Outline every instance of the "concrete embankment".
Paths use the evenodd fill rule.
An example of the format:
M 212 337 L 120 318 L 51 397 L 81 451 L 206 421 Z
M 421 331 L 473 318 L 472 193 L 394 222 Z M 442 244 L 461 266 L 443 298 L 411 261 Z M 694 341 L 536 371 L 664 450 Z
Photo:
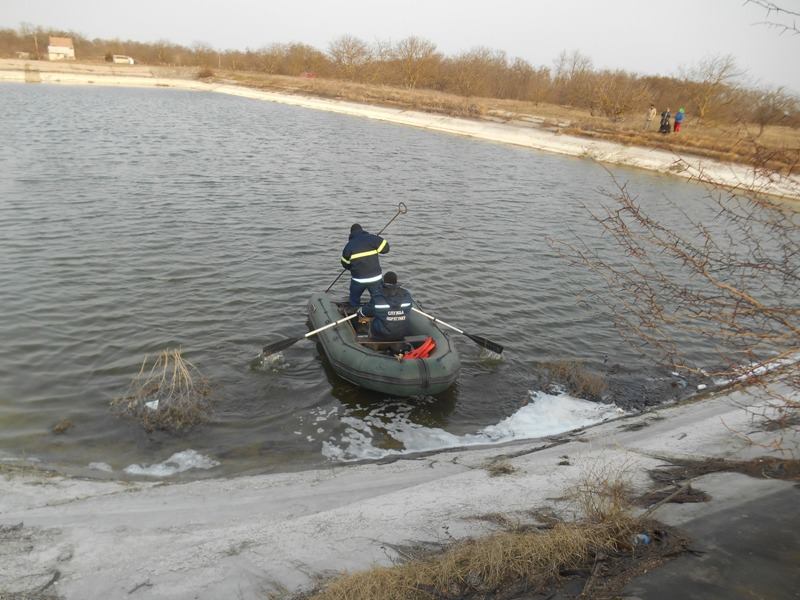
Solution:
M 591 140 L 535 127 L 452 117 L 396 108 L 375 106 L 322 98 L 266 91 L 235 85 L 170 77 L 178 71 L 140 66 L 115 65 L 111 66 L 56 63 L 38 61 L 0 60 L 0 81 L 55 84 L 169 88 L 218 93 L 332 112 L 415 127 L 570 156 L 594 159 L 602 163 L 632 167 L 688 178 L 701 176 L 725 186 L 752 189 L 784 197 L 797 197 L 800 184 L 799 178 L 766 178 L 745 166 L 720 162 L 649 148 L 630 146 L 599 140 Z
M 475 518 L 500 513 L 524 522 L 531 510 L 550 506 L 582 480 L 600 475 L 625 477 L 640 493 L 650 486 L 647 470 L 663 463 L 664 457 L 747 459 L 770 454 L 769 446 L 780 439 L 783 450 L 799 451 L 798 431 L 765 431 L 756 426 L 745 405 L 761 410 L 766 402 L 736 391 L 580 430 L 554 438 L 497 447 L 446 452 L 380 464 L 366 464 L 302 472 L 177 483 L 103 481 L 79 479 L 21 469 L 0 468 L 0 593 L 56 592 L 68 599 L 113 598 L 234 598 L 263 600 L 269 591 L 284 595 L 311 585 L 317 577 L 343 570 L 358 570 L 395 561 L 408 543 L 443 542 L 489 532 L 492 520 Z M 707 489 L 713 496 L 709 503 L 661 507 L 654 515 L 678 526 L 700 520 L 725 528 L 725 520 L 712 518 L 764 500 L 774 511 L 776 503 L 796 511 L 797 489 L 792 482 L 752 478 L 732 473 L 715 473 L 692 480 L 694 489 Z M 713 577 L 712 548 L 705 559 L 683 558 L 699 579 Z M 780 519 L 763 522 L 775 540 L 798 546 L 796 533 L 786 542 Z M 513 466 L 512 474 L 492 477 L 485 467 L 500 459 Z M 770 562 L 766 561 L 758 584 L 769 589 Z M 724 587 L 724 575 L 716 574 Z

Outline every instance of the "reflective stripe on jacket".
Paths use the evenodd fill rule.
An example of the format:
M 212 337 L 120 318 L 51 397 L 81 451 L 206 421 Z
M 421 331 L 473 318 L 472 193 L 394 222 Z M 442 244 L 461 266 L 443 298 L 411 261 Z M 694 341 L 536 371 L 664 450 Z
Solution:
M 378 294 L 373 298 L 369 304 L 362 308 L 363 314 L 374 317 L 371 327 L 371 334 L 374 338 L 386 340 L 400 340 L 410 334 L 410 324 L 409 315 L 411 311 L 413 301 L 410 293 L 405 289 L 397 285 L 383 284 Z
M 341 263 L 344 268 L 350 270 L 353 280 L 362 283 L 371 283 L 381 280 L 381 269 L 378 255 L 389 253 L 389 243 L 379 236 L 362 230 L 350 235 L 348 242 L 342 251 Z

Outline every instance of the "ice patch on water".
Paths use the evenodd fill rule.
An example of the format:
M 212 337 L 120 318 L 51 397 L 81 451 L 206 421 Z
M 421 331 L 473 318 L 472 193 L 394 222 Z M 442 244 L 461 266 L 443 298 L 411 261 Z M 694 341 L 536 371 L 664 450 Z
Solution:
M 88 464 L 88 468 L 91 470 L 96 470 L 105 472 L 109 473 L 113 472 L 113 468 L 109 464 L 102 462 L 93 462 Z
M 137 475 L 155 477 L 166 477 L 192 469 L 210 469 L 219 465 L 219 462 L 201 454 L 192 449 L 188 449 L 174 454 L 163 462 L 150 465 L 140 465 L 136 464 L 130 465 L 124 469 L 124 472 L 133 475 Z
M 555 395 L 542 392 L 530 392 L 530 402 L 510 416 L 496 424 L 488 426 L 473 434 L 457 435 L 449 433 L 440 428 L 431 428 L 412 422 L 408 417 L 409 411 L 396 410 L 392 413 L 382 413 L 377 409 L 362 418 L 343 416 L 340 422 L 347 427 L 339 439 L 332 438 L 322 443 L 322 454 L 332 460 L 345 461 L 381 458 L 392 455 L 438 450 L 449 448 L 503 443 L 515 440 L 536 438 L 552 435 L 598 423 L 625 414 L 618 406 L 592 402 L 575 398 L 565 394 Z M 387 435 L 402 444 L 402 449 L 387 449 L 374 445 L 376 432 Z

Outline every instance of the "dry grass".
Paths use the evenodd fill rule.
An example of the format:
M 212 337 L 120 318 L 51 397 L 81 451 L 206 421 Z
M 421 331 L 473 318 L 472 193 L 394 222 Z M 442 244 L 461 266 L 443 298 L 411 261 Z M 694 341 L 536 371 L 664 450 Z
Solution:
M 491 477 L 495 477 L 503 475 L 513 474 L 517 469 L 507 460 L 496 460 L 488 463 L 485 468 Z
M 310 600 L 429 600 L 433 598 L 482 598 L 506 589 L 541 589 L 559 581 L 565 573 L 590 572 L 597 561 L 612 555 L 630 555 L 633 551 L 632 541 L 634 534 L 642 530 L 642 525 L 629 512 L 627 483 L 603 474 L 603 479 L 596 481 L 587 480 L 576 487 L 569 498 L 583 511 L 580 520 L 568 523 L 554 520 L 543 528 L 521 529 L 517 527 L 482 538 L 457 542 L 440 554 L 390 567 L 376 567 L 366 572 L 345 575 L 330 582 L 324 588 L 310 596 Z
M 418 560 L 394 567 L 377 567 L 367 572 L 346 576 L 331 583 L 323 590 L 311 597 L 315 600 L 408 600 L 438 598 L 456 598 L 475 593 L 490 593 L 511 584 L 523 584 L 530 589 L 535 589 L 558 580 L 562 571 L 586 568 L 598 553 L 612 553 L 627 545 L 633 531 L 633 521 L 623 521 L 581 525 L 558 523 L 551 530 L 532 532 L 502 532 L 477 540 L 470 540 L 456 544 L 441 555 L 425 561 Z
M 163 350 L 150 362 L 149 355 L 145 356 L 138 374 L 133 379 L 125 396 L 111 400 L 112 408 L 121 414 L 136 418 L 148 432 L 158 429 L 176 432 L 189 428 L 207 420 L 211 409 L 209 397 L 210 390 L 207 380 L 199 373 L 194 365 L 183 358 L 181 349 Z
M 607 387 L 607 382 L 603 376 L 586 368 L 582 361 L 570 360 L 560 360 L 541 364 L 542 389 L 546 389 L 556 386 L 562 387 L 573 396 L 580 398 L 595 400 L 600 400 Z

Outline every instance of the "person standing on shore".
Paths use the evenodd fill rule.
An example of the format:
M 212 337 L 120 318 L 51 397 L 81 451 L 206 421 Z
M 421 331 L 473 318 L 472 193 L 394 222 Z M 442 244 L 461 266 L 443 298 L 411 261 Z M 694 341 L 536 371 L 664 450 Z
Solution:
M 652 123 L 656 117 L 657 111 L 655 105 L 651 103 L 649 110 L 648 110 L 644 127 L 644 130 L 647 131 L 651 128 Z
M 671 115 L 669 107 L 667 107 L 666 110 L 661 113 L 661 117 L 660 126 L 659 132 L 663 134 L 667 134 L 671 132 L 670 121 Z
M 675 133 L 679 132 L 681 128 L 682 122 L 685 116 L 685 110 L 681 107 L 676 114 L 674 118 L 674 131 Z
M 389 243 L 378 235 L 371 234 L 364 230 L 360 224 L 356 223 L 351 226 L 349 240 L 342 252 L 341 261 L 342 266 L 351 272 L 351 278 L 349 300 L 351 306 L 358 307 L 364 290 L 369 290 L 371 298 L 375 296 L 380 290 L 382 278 L 382 273 L 378 255 L 389 253 Z

